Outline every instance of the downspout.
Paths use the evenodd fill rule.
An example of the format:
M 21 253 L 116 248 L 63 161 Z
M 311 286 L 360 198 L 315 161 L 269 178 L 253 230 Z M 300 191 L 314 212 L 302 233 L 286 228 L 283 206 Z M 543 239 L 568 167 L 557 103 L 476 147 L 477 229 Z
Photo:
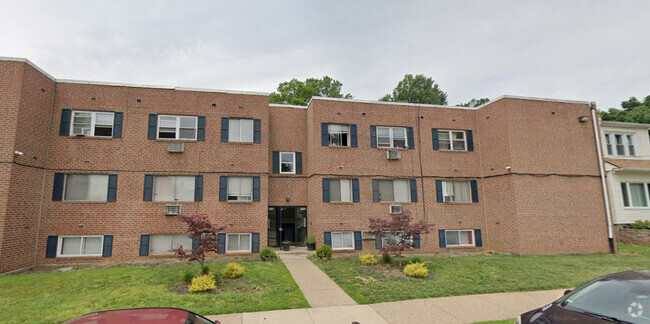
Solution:
M 600 140 L 600 136 L 597 125 L 598 121 L 596 110 L 596 103 L 592 101 L 589 105 L 591 112 L 591 116 L 594 132 L 596 142 L 596 146 L 598 158 L 599 169 L 604 199 L 608 233 L 608 239 L 610 247 L 611 253 L 615 255 L 616 251 L 614 241 L 609 199 L 606 182 L 603 159 L 602 150 Z

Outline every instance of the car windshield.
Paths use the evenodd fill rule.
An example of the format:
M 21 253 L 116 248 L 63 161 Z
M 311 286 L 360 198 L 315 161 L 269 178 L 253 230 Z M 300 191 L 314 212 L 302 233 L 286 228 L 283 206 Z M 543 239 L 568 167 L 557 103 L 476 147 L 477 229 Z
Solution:
M 614 280 L 603 279 L 593 283 L 568 295 L 560 305 L 569 310 L 599 316 L 614 318 L 621 321 L 633 323 L 650 323 L 650 281 L 646 280 Z

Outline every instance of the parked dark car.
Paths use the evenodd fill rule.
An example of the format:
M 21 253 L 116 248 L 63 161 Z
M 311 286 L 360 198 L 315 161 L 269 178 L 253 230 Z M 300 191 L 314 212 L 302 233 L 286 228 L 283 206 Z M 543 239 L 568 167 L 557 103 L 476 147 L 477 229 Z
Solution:
M 190 324 L 219 324 L 219 321 L 214 322 L 202 316 L 187 310 L 176 308 L 135 308 L 131 309 L 123 309 L 102 311 L 89 314 L 67 322 L 69 324 L 94 324 L 98 323 L 107 324 Z
M 516 320 L 517 324 L 583 323 L 621 323 L 646 324 L 650 323 L 650 270 L 640 270 L 638 271 L 628 271 L 607 275 L 591 281 L 571 291 L 567 291 L 563 297 L 554 302 L 539 309 L 533 310 L 523 314 Z

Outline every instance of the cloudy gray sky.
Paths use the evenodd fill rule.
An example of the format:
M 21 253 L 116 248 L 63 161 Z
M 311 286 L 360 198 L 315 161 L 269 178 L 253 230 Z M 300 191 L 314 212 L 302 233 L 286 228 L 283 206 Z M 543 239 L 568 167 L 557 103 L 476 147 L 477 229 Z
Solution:
M 46 1 L 0 0 L 0 56 L 26 57 L 57 78 L 207 88 L 272 92 L 281 81 L 328 75 L 343 82 L 343 90 L 360 99 L 374 100 L 391 91 L 406 73 L 432 76 L 448 94 L 450 105 L 481 97 L 494 98 L 503 94 L 597 101 L 601 109 L 614 106 L 631 96 L 644 97 L 650 93 L 650 1 L 377 1 L 154 1 Z

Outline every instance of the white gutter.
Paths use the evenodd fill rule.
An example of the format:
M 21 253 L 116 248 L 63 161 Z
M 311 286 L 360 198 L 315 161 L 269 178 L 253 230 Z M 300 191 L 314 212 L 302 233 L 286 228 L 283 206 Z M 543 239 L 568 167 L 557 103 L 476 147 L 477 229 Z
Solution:
M 598 122 L 598 118 L 596 112 L 596 106 L 595 102 L 591 102 L 589 105 L 591 111 L 591 115 L 594 132 L 596 143 L 598 158 L 599 169 L 603 193 L 605 205 L 605 209 L 607 222 L 608 232 L 608 237 L 611 250 L 613 254 L 615 251 L 614 247 L 612 222 L 611 218 L 610 205 L 607 189 L 604 167 L 602 150 L 601 146 L 600 137 L 597 124 Z

